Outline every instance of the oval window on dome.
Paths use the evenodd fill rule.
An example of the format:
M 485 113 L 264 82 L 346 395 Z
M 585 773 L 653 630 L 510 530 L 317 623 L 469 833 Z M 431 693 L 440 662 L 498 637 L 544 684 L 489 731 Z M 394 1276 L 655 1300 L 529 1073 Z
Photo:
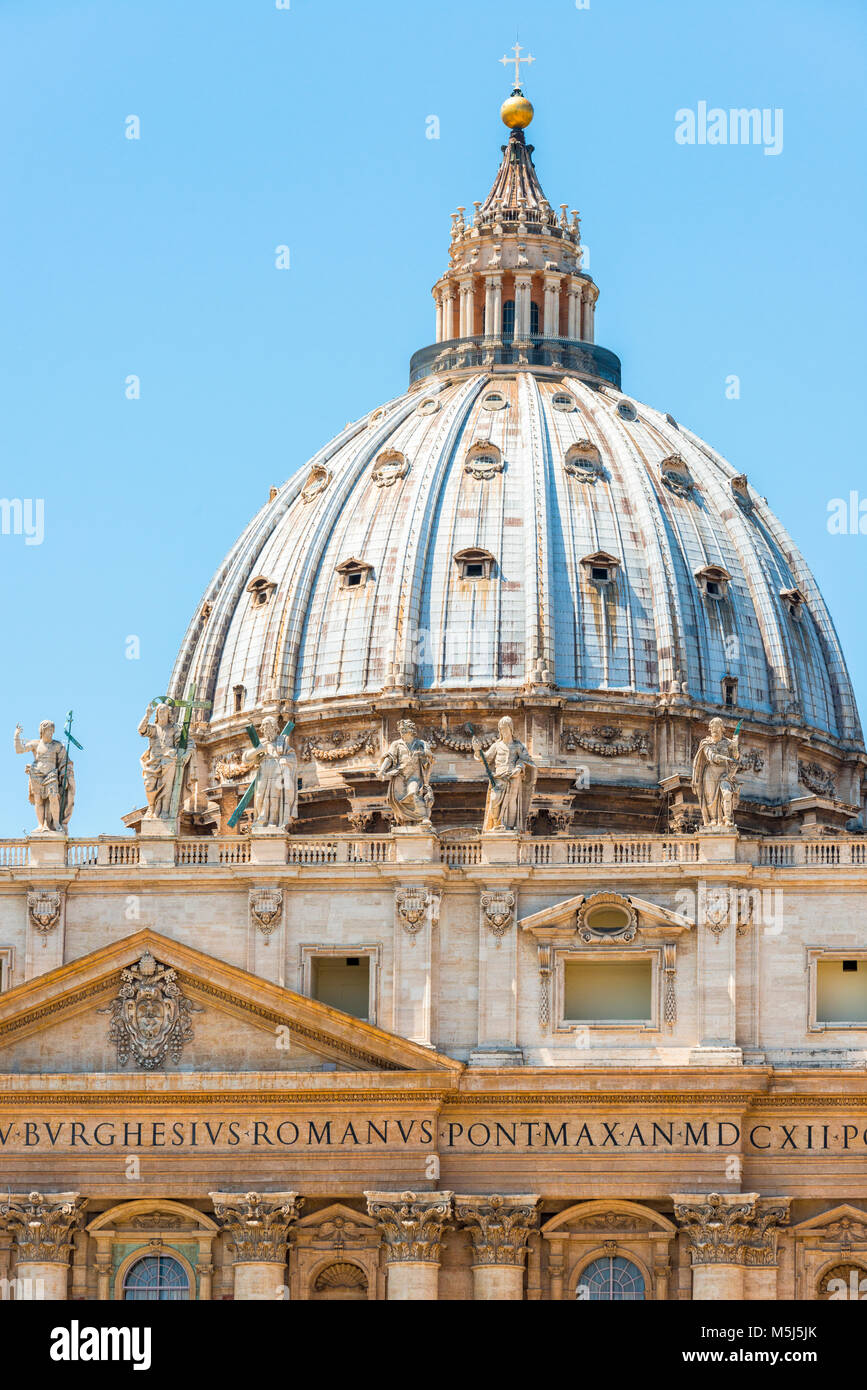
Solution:
M 441 409 L 441 403 L 435 398 L 431 397 L 427 397 L 421 401 L 417 407 L 417 413 L 423 416 L 432 415 Z
M 552 407 L 559 411 L 566 412 L 570 412 L 576 409 L 576 403 L 573 397 L 567 392 L 563 391 L 559 391 L 552 397 Z
M 679 426 L 677 421 L 670 413 L 666 413 L 665 416 L 666 421 L 674 428 L 679 431 Z
M 635 406 L 631 401 L 624 400 L 618 403 L 617 410 L 620 417 L 627 421 L 635 421 L 637 418 L 637 412 Z
M 496 411 L 504 409 L 507 405 L 507 401 L 504 395 L 500 392 L 490 392 L 482 399 L 482 408 L 492 411 Z
M 387 409 L 383 407 L 374 411 L 369 417 L 368 422 L 369 426 L 374 426 L 382 422 L 388 414 Z

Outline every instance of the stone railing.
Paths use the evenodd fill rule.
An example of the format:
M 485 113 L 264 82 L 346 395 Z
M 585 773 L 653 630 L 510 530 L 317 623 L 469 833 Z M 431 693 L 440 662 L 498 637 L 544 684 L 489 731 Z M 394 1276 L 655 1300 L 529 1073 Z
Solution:
M 600 866 L 655 865 L 699 862 L 699 838 L 684 837 L 670 838 L 646 836 L 627 837 L 572 839 L 568 838 L 530 839 L 523 842 L 520 849 L 521 863 L 540 867 L 551 865 Z
M 431 859 L 458 871 L 492 863 L 503 864 L 504 843 L 472 831 L 445 831 L 441 837 L 420 835 L 417 850 L 411 838 L 401 837 L 399 854 L 396 836 L 333 835 L 323 836 L 185 838 L 151 841 L 134 836 L 60 840 L 24 839 L 0 840 L 0 871 L 63 866 L 78 870 L 148 867 L 215 868 L 280 863 L 307 868 L 373 865 Z M 519 837 L 505 853 L 527 868 L 595 868 L 606 870 L 730 861 L 770 869 L 824 869 L 867 868 L 867 836 L 812 839 L 797 836 L 760 838 L 745 835 L 728 840 L 722 854 L 716 853 L 718 842 L 715 836 L 652 836 L 603 834 L 584 837 Z M 153 858 L 153 844 L 160 846 L 160 858 Z

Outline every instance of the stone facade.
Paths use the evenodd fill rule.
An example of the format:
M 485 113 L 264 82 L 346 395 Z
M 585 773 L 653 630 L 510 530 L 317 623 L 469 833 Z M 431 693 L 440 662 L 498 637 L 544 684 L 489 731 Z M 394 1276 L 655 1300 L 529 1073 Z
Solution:
M 0 1295 L 5 1298 L 322 1300 L 814 1299 L 867 1294 L 867 841 L 860 812 L 866 756 L 846 666 L 818 588 L 779 522 L 730 465 L 667 416 L 622 397 L 617 359 L 593 343 L 597 289 L 582 267 L 579 221 L 547 204 L 522 132 L 533 112 L 518 92 L 503 110 L 513 131 L 489 200 L 453 223 L 448 269 L 435 286 L 437 344 L 417 356 L 409 392 L 349 427 L 271 498 L 218 571 L 186 634 L 169 689 L 142 718 L 144 799 L 119 835 L 72 839 L 71 727 L 14 745 L 34 758 L 26 776 L 39 827 L 26 839 L 0 841 Z

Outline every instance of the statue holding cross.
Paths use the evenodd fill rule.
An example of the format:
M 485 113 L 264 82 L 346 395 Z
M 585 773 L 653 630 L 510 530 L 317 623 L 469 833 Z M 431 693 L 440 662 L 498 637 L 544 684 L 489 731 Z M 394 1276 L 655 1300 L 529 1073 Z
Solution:
M 190 726 L 194 712 L 205 712 L 211 708 L 210 702 L 197 699 L 194 685 L 189 688 L 186 698 L 161 696 L 151 701 L 138 728 L 139 735 L 148 738 L 148 748 L 141 758 L 149 818 L 168 821 L 175 820 L 179 813 L 185 775 L 196 746 L 190 736 Z M 179 725 L 176 721 L 175 710 L 184 711 Z

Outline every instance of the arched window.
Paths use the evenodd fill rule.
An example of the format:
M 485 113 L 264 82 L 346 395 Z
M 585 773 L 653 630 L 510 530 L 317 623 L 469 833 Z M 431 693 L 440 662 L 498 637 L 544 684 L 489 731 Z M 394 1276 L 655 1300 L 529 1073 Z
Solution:
M 182 1264 L 175 1258 L 162 1254 L 148 1254 L 137 1260 L 127 1270 L 123 1283 L 123 1301 L 179 1301 L 188 1300 L 190 1296 L 189 1278 Z
M 503 335 L 510 336 L 514 335 L 515 327 L 515 301 L 512 299 L 504 301 L 502 313 L 502 331 Z
M 643 1275 L 636 1265 L 623 1256 L 606 1256 L 595 1260 L 582 1271 L 575 1296 L 580 1300 L 597 1301 L 643 1301 L 645 1297 L 645 1285 Z
M 539 335 L 540 331 L 540 311 L 538 303 L 533 300 L 530 307 L 530 335 Z

